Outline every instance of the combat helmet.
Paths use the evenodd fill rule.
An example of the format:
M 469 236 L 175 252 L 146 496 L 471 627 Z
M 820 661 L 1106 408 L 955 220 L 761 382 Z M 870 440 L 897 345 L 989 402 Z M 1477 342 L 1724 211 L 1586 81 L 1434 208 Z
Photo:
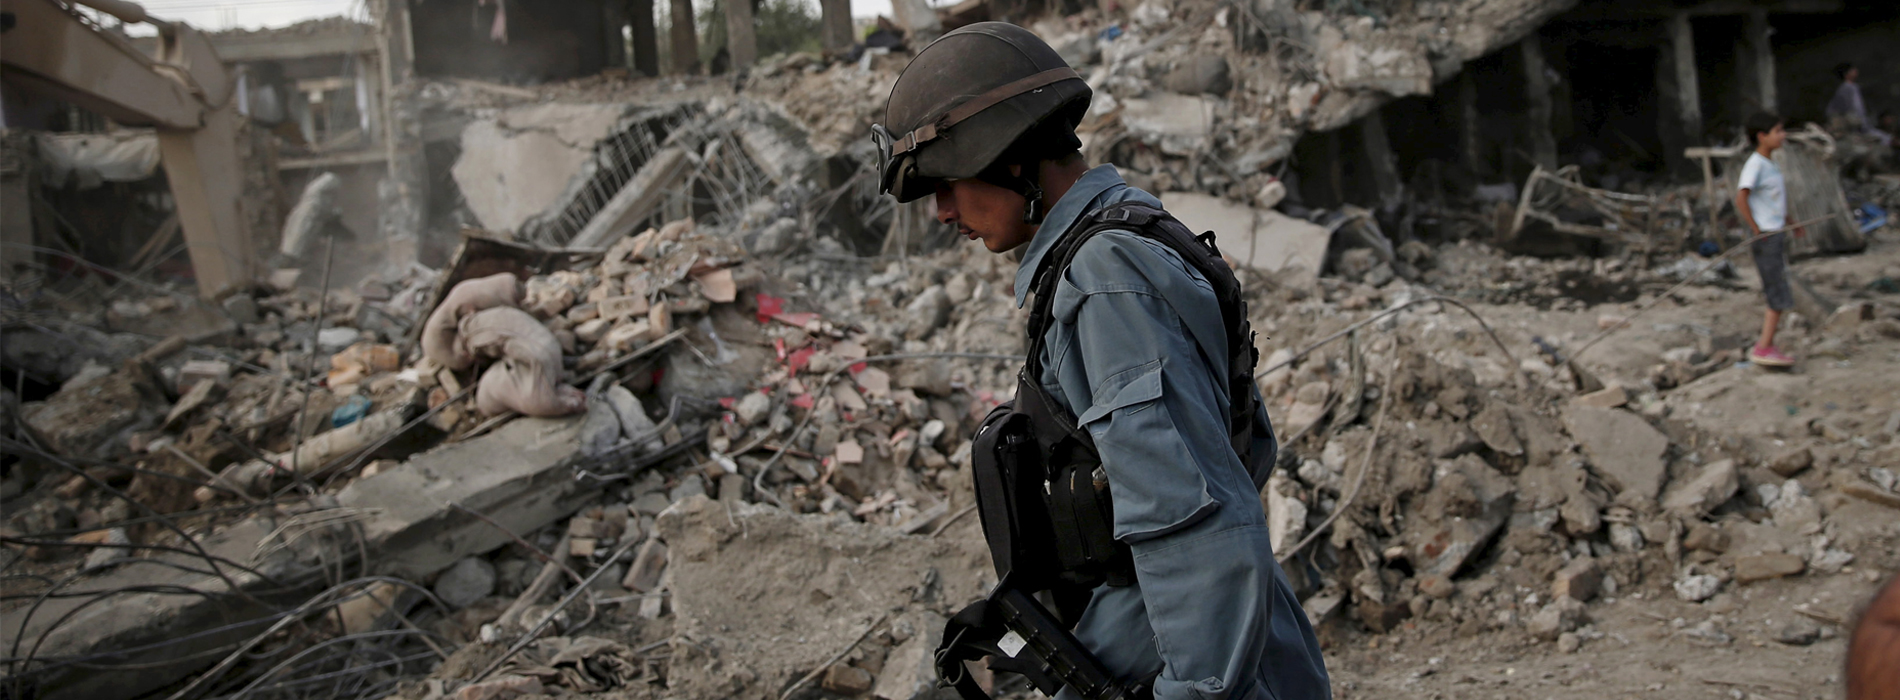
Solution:
M 1087 109 L 1092 93 L 1086 82 L 1049 46 L 1029 30 L 1003 22 L 980 22 L 956 29 L 928 45 L 908 64 L 892 88 L 883 123 L 872 126 L 880 163 L 880 190 L 906 203 L 932 193 L 940 180 L 976 177 L 1016 191 L 1031 200 L 1024 220 L 1040 223 L 1041 193 L 1032 177 L 1009 176 L 1006 169 L 993 168 L 1011 147 L 1033 150 L 1038 145 L 1017 143 L 1034 129 L 1039 141 L 1045 131 L 1055 140 L 1074 145 L 1073 129 Z

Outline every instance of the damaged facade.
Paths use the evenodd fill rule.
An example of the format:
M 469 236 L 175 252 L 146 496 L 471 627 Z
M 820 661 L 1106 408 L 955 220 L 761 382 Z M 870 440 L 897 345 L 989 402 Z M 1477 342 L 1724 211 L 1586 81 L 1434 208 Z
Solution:
M 6 281 L 0 643 L 12 648 L 2 686 L 9 697 L 748 697 L 937 697 L 931 660 L 946 618 L 996 583 L 971 504 L 969 433 L 1016 386 L 1025 314 L 1012 304 L 1016 262 L 959 245 L 926 201 L 900 206 L 879 195 L 868 130 L 911 52 L 940 32 L 986 18 L 1016 21 L 1044 36 L 1091 83 L 1096 99 L 1079 129 L 1089 161 L 1112 163 L 1196 230 L 1213 230 L 1246 287 L 1262 356 L 1258 381 L 1285 449 L 1263 493 L 1274 548 L 1326 647 L 1338 695 L 1544 693 L 1555 680 L 1591 696 L 1711 685 L 1682 669 L 1708 668 L 1746 693 L 1826 686 L 1861 592 L 1900 566 L 1900 252 L 1885 214 L 1900 203 L 1892 150 L 1825 120 L 1835 62 L 1860 64 L 1870 109 L 1900 109 L 1900 13 L 1853 0 L 1463 0 L 1345 3 L 1176 1 L 1074 5 L 904 2 L 854 42 L 846 3 L 821 3 L 819 50 L 761 55 L 753 3 L 718 3 L 716 35 L 688 2 L 577 2 L 544 11 L 520 3 L 370 2 L 372 20 L 207 35 L 231 94 L 196 106 L 223 124 L 231 202 L 216 227 L 192 224 L 190 171 L 164 140 L 182 128 L 60 91 L 7 34 L 0 201 Z M 1761 301 L 1750 266 L 1711 256 L 1744 240 L 1732 188 L 1748 149 L 1735 125 L 1761 107 L 1789 116 L 1790 144 L 1779 156 L 1798 209 L 1821 219 L 1797 248 L 1798 307 L 1784 334 L 1807 360 L 1790 375 L 1745 365 Z M 495 409 L 487 360 L 458 370 L 428 357 L 425 326 L 458 284 L 512 274 L 521 293 L 505 303 L 560 348 L 553 384 L 582 398 L 573 415 L 526 417 Z M 47 0 L 7 2 L 52 17 L 160 77 L 184 27 L 140 45 L 111 18 Z M 229 267 L 197 245 L 215 235 L 249 250 Z

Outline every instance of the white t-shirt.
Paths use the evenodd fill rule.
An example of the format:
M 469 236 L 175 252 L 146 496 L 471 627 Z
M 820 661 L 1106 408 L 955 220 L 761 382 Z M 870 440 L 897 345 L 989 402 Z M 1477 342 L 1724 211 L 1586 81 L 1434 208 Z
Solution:
M 1737 188 L 1750 190 L 1747 201 L 1757 227 L 1764 232 L 1786 226 L 1786 198 L 1785 181 L 1776 163 L 1754 151 L 1748 158 L 1740 174 Z

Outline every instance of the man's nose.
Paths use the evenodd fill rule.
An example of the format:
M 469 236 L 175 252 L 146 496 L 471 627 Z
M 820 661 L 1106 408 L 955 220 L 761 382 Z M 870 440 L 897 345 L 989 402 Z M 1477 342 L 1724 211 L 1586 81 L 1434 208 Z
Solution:
M 940 191 L 933 195 L 937 212 L 937 220 L 944 224 L 954 224 L 957 219 L 957 212 L 954 197 L 948 196 L 944 192 Z

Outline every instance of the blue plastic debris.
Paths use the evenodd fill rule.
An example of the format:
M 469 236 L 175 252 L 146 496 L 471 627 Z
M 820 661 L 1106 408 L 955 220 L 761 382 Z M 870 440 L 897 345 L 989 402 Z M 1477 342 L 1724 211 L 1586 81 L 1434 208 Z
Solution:
M 333 411 L 331 417 L 332 428 L 339 428 L 351 424 L 364 417 L 373 403 L 366 397 L 359 395 L 352 395 L 340 406 Z
M 1711 240 L 1704 240 L 1698 244 L 1697 253 L 1701 256 L 1706 258 L 1718 255 L 1721 251 L 1720 245 Z
M 1860 232 L 1864 234 L 1869 233 L 1885 225 L 1889 219 L 1887 211 L 1873 203 L 1863 203 L 1854 213 L 1858 223 Z
M 1099 33 L 1099 39 L 1102 41 L 1112 41 L 1122 36 L 1124 31 L 1121 25 L 1111 25 Z

